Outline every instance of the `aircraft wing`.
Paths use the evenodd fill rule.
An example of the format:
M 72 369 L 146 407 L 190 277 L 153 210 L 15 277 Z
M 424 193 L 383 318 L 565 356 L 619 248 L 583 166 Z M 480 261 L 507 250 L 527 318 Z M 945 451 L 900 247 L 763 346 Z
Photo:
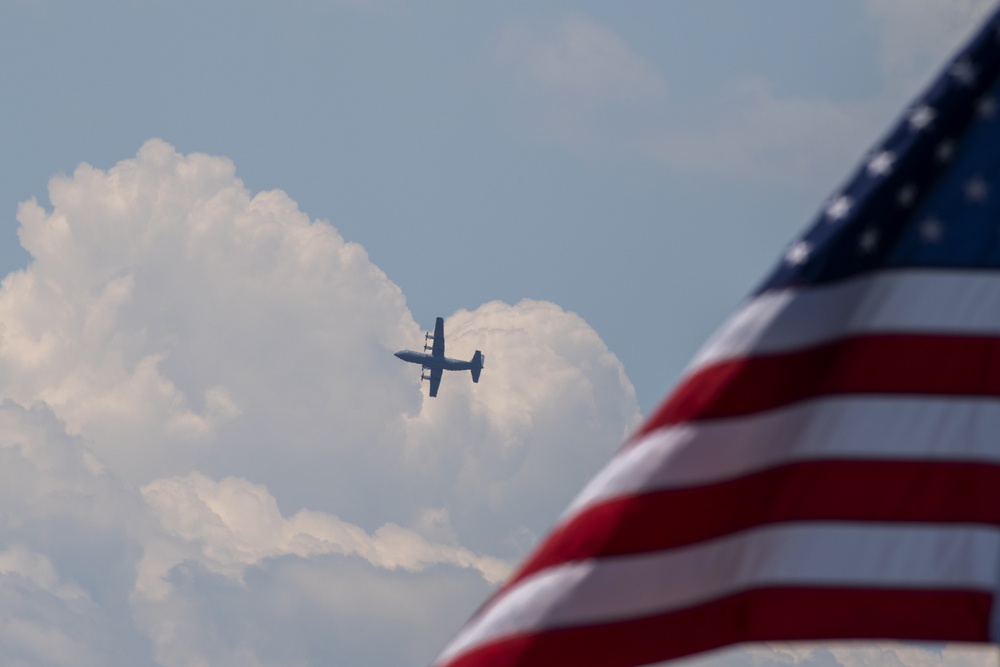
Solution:
M 430 375 L 429 379 L 430 385 L 430 397 L 436 397 L 443 373 L 443 369 L 439 368 L 430 369 Z
M 439 317 L 436 319 L 433 337 L 432 350 L 432 357 L 444 357 L 445 353 L 445 338 L 443 330 L 443 318 Z M 440 379 L 440 373 L 437 378 Z

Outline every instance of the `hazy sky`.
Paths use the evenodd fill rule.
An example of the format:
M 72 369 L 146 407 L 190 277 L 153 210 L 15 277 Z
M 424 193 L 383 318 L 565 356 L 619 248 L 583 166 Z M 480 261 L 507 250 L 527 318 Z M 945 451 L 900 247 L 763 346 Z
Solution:
M 0 212 L 0 515 L 0 663 L 24 665 L 424 665 L 676 380 L 699 345 L 751 289 L 850 169 L 993 4 L 990 0 L 673 0 L 483 3 L 392 0 L 0 1 Z M 838 646 L 729 652 L 726 664 L 876 665 L 982 664 L 986 657 L 953 649 Z M 481 384 L 451 373 L 432 402 L 415 369 L 391 356 L 400 347 L 418 347 L 436 315 L 447 317 L 448 354 L 487 353 Z

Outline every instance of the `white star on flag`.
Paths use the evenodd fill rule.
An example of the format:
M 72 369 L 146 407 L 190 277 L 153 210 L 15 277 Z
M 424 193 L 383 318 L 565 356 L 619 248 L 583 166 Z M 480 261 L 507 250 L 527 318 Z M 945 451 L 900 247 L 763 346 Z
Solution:
M 859 240 L 859 248 L 866 254 L 871 254 L 877 247 L 879 239 L 879 233 L 877 229 L 873 228 L 868 228 L 862 235 Z
M 988 119 L 992 119 L 996 116 L 997 106 L 997 101 L 995 97 L 989 95 L 982 98 L 977 105 L 977 111 L 981 117 Z
M 966 199 L 969 201 L 979 203 L 983 202 L 987 199 L 989 192 L 989 185 L 982 177 L 976 176 L 965 184 L 964 190 Z
M 786 254 L 786 259 L 789 264 L 796 265 L 803 264 L 809 257 L 811 250 L 810 245 L 805 241 L 799 241 L 790 247 Z
M 942 162 L 948 162 L 953 158 L 955 151 L 955 145 L 953 141 L 949 140 L 944 140 L 936 147 L 935 155 L 938 160 Z
M 913 130 L 918 131 L 922 130 L 930 125 L 934 120 L 936 116 L 936 112 L 930 107 L 926 105 L 922 105 L 913 111 L 909 117 L 909 125 Z
M 921 239 L 926 243 L 936 243 L 940 242 L 944 231 L 942 223 L 935 218 L 929 218 L 921 223 L 919 231 Z
M 897 194 L 897 202 L 901 207 L 906 208 L 912 206 L 916 199 L 917 195 L 917 188 L 912 183 L 908 183 L 901 188 Z
M 870 160 L 867 166 L 867 170 L 870 175 L 877 176 L 883 176 L 889 173 L 895 160 L 894 155 L 888 151 L 881 151 Z
M 853 205 L 852 199 L 846 195 L 842 195 L 832 202 L 826 209 L 826 214 L 830 219 L 835 221 L 844 218 L 850 211 Z
M 976 80 L 977 74 L 976 70 L 968 60 L 962 60 L 955 63 L 950 70 L 951 76 L 963 86 L 968 87 L 972 86 Z

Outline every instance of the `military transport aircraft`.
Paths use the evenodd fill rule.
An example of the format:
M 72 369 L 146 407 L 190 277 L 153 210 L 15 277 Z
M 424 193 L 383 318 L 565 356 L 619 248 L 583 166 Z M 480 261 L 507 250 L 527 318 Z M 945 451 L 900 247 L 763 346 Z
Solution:
M 396 357 L 408 362 L 422 365 L 421 379 L 430 381 L 430 397 L 436 397 L 442 376 L 444 370 L 456 371 L 470 370 L 473 382 L 478 383 L 484 360 L 484 355 L 477 349 L 470 361 L 463 361 L 444 357 L 445 339 L 443 328 L 443 318 L 437 317 L 435 324 L 434 332 L 425 334 L 424 353 L 408 350 L 404 350 L 394 353 Z M 423 373 L 427 370 L 431 371 L 429 375 Z

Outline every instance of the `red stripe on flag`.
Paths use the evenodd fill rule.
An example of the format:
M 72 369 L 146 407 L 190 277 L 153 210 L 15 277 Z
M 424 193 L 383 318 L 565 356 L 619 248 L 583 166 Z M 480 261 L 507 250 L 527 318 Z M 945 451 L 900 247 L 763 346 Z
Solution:
M 614 499 L 588 508 L 552 532 L 505 585 L 505 589 L 539 570 L 570 561 L 649 552 L 684 546 L 760 525 L 794 521 L 851 521 L 957 523 L 1000 525 L 1000 465 L 964 462 L 862 461 L 812 461 L 791 464 L 721 483 L 691 488 L 667 490 Z
M 900 335 L 872 335 L 840 340 L 824 345 L 788 353 L 736 359 L 708 366 L 689 376 L 631 440 L 659 428 L 687 421 L 733 417 L 763 411 L 821 395 L 850 394 L 985 396 L 1000 396 L 1000 337 Z
M 988 642 L 988 624 L 992 595 L 979 591 L 818 588 L 771 588 L 748 591 L 681 611 L 598 625 L 551 629 L 527 635 L 520 635 L 485 644 L 440 664 L 444 667 L 542 667 L 585 664 L 589 667 L 630 667 L 676 658 L 732 644 L 747 642 L 850 639 L 909 639 L 927 641 Z

